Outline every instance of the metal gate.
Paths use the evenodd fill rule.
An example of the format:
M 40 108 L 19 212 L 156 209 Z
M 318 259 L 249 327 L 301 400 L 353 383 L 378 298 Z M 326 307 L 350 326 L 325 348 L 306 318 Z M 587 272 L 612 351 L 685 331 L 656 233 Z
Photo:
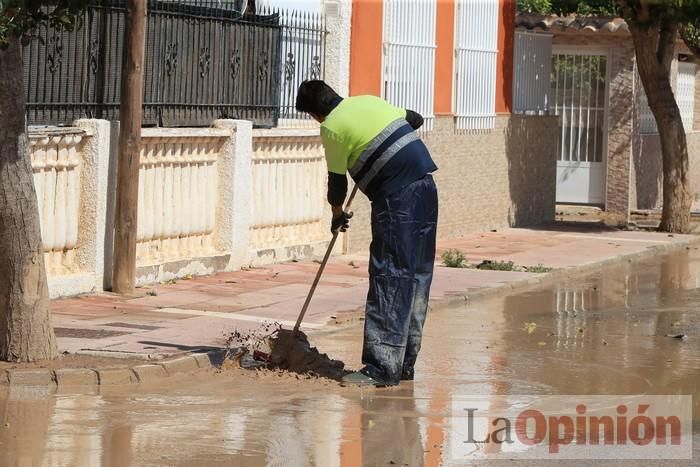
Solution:
M 592 204 L 599 205 L 605 203 L 605 170 L 607 147 L 608 58 L 606 54 L 560 49 L 553 52 L 552 60 L 550 112 L 559 116 L 559 127 L 556 202 L 561 203 Z

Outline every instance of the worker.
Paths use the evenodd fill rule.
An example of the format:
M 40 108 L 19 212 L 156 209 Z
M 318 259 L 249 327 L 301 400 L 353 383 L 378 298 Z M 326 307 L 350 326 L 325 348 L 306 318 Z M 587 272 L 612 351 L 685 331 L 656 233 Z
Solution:
M 437 189 L 431 174 L 438 169 L 416 131 L 423 123 L 423 118 L 416 112 L 393 106 L 381 98 L 367 95 L 342 98 L 328 85 L 319 79 L 301 83 L 295 104 L 298 111 L 308 113 L 321 124 L 320 132 L 328 169 L 328 187 L 327 198 L 332 210 L 331 232 L 348 230 L 352 213 L 343 210 L 348 187 L 347 172 L 371 202 L 371 219 L 372 241 L 370 246 L 369 285 L 366 307 L 362 360 L 364 367 L 359 371 L 345 376 L 343 382 L 362 385 L 391 386 L 414 378 L 414 368 L 420 347 L 434 265 L 438 203 Z

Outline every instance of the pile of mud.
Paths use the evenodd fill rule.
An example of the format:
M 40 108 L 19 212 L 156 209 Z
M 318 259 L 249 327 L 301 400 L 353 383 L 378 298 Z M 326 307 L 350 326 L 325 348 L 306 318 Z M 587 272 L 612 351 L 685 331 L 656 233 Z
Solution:
M 342 361 L 330 359 L 326 354 L 321 354 L 316 348 L 311 346 L 306 335 L 300 331 L 296 334 L 290 330 L 280 329 L 269 341 L 271 349 L 268 366 L 270 368 L 284 370 L 302 374 L 327 378 L 339 381 L 349 372 L 344 369 L 345 365 Z
M 295 334 L 292 330 L 282 329 L 280 325 L 276 323 L 272 325 L 266 325 L 255 331 L 245 334 L 235 332 L 228 337 L 227 344 L 230 350 L 234 346 L 246 354 L 239 362 L 242 367 L 251 369 L 262 368 L 287 371 L 312 377 L 320 377 L 339 381 L 351 371 L 346 371 L 344 362 L 332 359 L 325 353 L 321 353 L 309 343 L 308 337 L 301 331 Z

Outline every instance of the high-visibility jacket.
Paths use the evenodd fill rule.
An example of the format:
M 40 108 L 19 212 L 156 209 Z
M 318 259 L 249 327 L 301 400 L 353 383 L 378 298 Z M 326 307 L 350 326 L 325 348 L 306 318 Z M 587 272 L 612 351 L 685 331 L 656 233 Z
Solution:
M 371 200 L 390 194 L 421 178 L 437 169 L 427 149 L 414 130 L 406 120 L 406 110 L 392 105 L 380 98 L 373 96 L 357 96 L 343 99 L 327 116 L 321 126 L 321 136 L 329 172 L 344 176 L 348 171 L 359 187 Z

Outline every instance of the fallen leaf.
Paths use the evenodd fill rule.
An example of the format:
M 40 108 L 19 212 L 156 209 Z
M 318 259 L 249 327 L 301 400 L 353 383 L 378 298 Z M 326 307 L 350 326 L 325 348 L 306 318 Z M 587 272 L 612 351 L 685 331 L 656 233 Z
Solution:
M 540 342 L 538 342 L 538 346 L 546 346 L 547 344 L 546 342 L 542 341 Z
M 533 333 L 535 331 L 537 324 L 533 322 L 526 322 L 524 325 L 524 330 L 526 330 L 528 334 L 529 335 Z

